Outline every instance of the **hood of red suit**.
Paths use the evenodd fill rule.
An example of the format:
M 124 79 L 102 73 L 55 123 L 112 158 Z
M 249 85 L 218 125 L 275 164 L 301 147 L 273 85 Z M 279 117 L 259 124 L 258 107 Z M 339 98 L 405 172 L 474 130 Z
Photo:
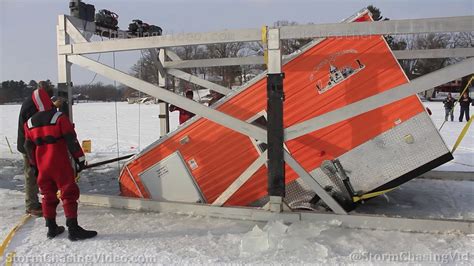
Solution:
M 34 103 L 39 111 L 44 111 L 51 110 L 53 106 L 53 104 L 48 94 L 45 89 L 41 88 L 37 88 L 39 89 L 34 90 L 32 94 L 32 98 Z

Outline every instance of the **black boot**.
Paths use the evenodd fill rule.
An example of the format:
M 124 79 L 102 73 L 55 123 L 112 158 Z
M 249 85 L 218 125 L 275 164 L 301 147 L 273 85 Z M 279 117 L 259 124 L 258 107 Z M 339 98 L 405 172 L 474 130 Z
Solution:
M 78 225 L 77 218 L 67 218 L 66 223 L 66 224 L 68 228 L 68 236 L 69 240 L 74 241 L 86 239 L 94 237 L 97 235 L 97 231 L 89 231 L 84 229 Z
M 65 230 L 64 226 L 58 226 L 55 219 L 51 219 L 45 218 L 46 222 L 46 227 L 48 227 L 47 238 L 50 239 L 51 239 L 57 236 L 58 235 L 62 234 Z

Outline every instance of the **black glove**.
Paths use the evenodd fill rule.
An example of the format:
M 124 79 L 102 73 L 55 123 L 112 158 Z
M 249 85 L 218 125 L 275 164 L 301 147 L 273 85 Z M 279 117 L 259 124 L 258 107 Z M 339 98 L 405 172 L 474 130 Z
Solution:
M 79 162 L 76 161 L 76 165 L 75 163 L 76 169 L 76 173 L 80 173 L 85 167 L 86 166 L 86 162 L 85 161 Z

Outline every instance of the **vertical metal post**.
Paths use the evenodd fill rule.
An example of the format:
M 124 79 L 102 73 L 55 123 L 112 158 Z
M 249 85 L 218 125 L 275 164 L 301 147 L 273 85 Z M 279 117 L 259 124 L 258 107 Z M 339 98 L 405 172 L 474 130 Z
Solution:
M 170 131 L 169 120 L 169 108 L 168 110 L 169 105 L 168 103 L 161 101 L 159 101 L 159 107 L 160 111 L 159 115 L 160 127 L 160 137 L 161 137 L 165 135 Z M 159 87 L 165 88 L 167 87 L 167 83 L 166 74 L 161 71 L 159 71 L 159 75 L 158 84 Z M 160 49 L 159 51 L 158 60 L 162 67 L 165 61 L 166 53 L 165 49 Z
M 71 64 L 67 60 L 67 55 L 59 55 L 59 46 L 62 45 L 70 44 L 70 39 L 66 32 L 66 19 L 65 15 L 59 15 L 58 19 L 57 30 L 57 36 L 58 58 L 58 95 L 60 96 L 67 95 L 68 113 L 69 118 L 71 122 L 73 122 L 72 103 L 72 97 L 71 74 Z
M 283 116 L 283 106 L 284 98 L 283 83 L 284 75 L 281 71 L 282 59 L 280 45 L 280 39 L 279 28 L 267 30 L 267 51 L 268 58 L 267 67 L 268 71 L 267 78 L 267 117 L 268 121 L 267 126 L 268 152 L 268 189 L 270 210 L 276 212 L 281 212 L 283 204 L 282 199 L 285 195 L 285 179 L 284 150 L 283 145 L 284 139 Z

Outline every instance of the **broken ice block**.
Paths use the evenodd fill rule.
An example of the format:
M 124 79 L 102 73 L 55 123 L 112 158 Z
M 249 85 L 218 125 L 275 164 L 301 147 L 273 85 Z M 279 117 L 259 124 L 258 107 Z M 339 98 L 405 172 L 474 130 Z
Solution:
M 257 253 L 265 251 L 269 249 L 269 244 L 268 233 L 261 230 L 258 226 L 259 225 L 255 225 L 255 227 L 251 231 L 247 233 L 242 237 L 241 242 L 240 248 L 241 254 L 248 254 Z

